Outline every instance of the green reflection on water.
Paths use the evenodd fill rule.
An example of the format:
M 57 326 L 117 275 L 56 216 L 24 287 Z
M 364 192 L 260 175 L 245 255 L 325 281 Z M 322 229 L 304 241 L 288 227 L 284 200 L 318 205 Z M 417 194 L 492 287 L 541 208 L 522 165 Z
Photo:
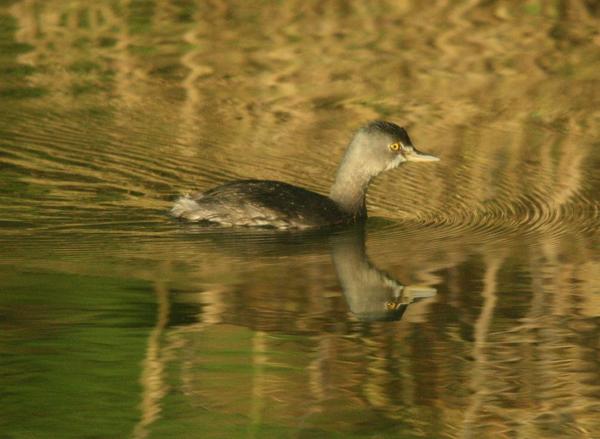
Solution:
M 148 334 L 155 321 L 155 305 L 151 287 L 146 283 L 133 280 L 48 272 L 14 271 L 4 267 L 0 270 L 1 284 L 0 307 L 3 317 L 2 354 L 0 359 L 3 415 L 3 434 L 9 437 L 124 437 L 129 433 L 138 417 L 141 388 L 139 383 L 140 365 L 145 353 Z M 111 411 L 110 418 L 102 414 Z

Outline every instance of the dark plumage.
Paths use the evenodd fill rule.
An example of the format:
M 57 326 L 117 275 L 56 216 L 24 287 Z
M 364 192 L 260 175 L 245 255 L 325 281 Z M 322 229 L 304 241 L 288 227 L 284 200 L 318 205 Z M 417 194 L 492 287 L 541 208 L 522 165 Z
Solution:
M 229 226 L 234 225 L 248 225 L 280 228 L 313 227 L 343 222 L 345 216 L 333 200 L 323 195 L 309 191 L 303 188 L 281 182 L 268 180 L 242 180 L 227 183 L 204 192 L 189 200 L 197 205 L 183 214 L 185 218 L 192 221 L 207 221 Z
M 404 129 L 392 123 L 383 121 L 374 121 L 358 130 L 351 141 L 340 165 L 329 196 L 322 195 L 305 189 L 282 182 L 266 180 L 246 180 L 231 182 L 192 196 L 181 197 L 175 204 L 171 212 L 174 216 L 191 221 L 214 223 L 226 226 L 256 226 L 280 228 L 299 228 L 318 227 L 355 222 L 366 218 L 366 192 L 371 179 L 380 173 L 394 168 L 407 161 L 433 161 L 438 159 L 432 156 L 418 152 Z

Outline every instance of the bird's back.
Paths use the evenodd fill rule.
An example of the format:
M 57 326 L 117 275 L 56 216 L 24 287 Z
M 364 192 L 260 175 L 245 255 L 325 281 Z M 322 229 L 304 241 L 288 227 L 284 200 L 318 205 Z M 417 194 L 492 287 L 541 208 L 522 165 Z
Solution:
M 179 198 L 172 210 L 172 215 L 192 221 L 209 222 L 229 226 L 258 226 L 280 228 L 304 228 L 325 226 L 350 222 L 352 218 L 340 210 L 336 203 L 326 196 L 286 183 L 267 180 L 244 180 L 225 184 L 195 195 Z

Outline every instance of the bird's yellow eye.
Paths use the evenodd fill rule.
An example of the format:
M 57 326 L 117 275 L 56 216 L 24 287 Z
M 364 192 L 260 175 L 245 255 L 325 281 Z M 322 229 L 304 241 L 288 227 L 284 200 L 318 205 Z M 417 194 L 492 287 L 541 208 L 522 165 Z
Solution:
M 400 144 L 398 143 L 393 143 L 389 145 L 390 150 L 394 151 L 398 151 L 399 147 L 400 149 Z

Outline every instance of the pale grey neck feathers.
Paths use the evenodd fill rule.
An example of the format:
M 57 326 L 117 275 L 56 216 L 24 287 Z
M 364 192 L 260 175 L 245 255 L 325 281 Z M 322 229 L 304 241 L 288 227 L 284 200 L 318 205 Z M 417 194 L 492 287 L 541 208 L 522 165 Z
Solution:
M 337 203 L 342 210 L 356 218 L 359 217 L 366 217 L 366 193 L 371 180 L 382 171 L 381 167 L 371 159 L 369 152 L 369 143 L 373 140 L 371 135 L 365 132 L 359 131 L 352 140 L 337 171 L 336 178 L 330 192 L 330 198 Z

